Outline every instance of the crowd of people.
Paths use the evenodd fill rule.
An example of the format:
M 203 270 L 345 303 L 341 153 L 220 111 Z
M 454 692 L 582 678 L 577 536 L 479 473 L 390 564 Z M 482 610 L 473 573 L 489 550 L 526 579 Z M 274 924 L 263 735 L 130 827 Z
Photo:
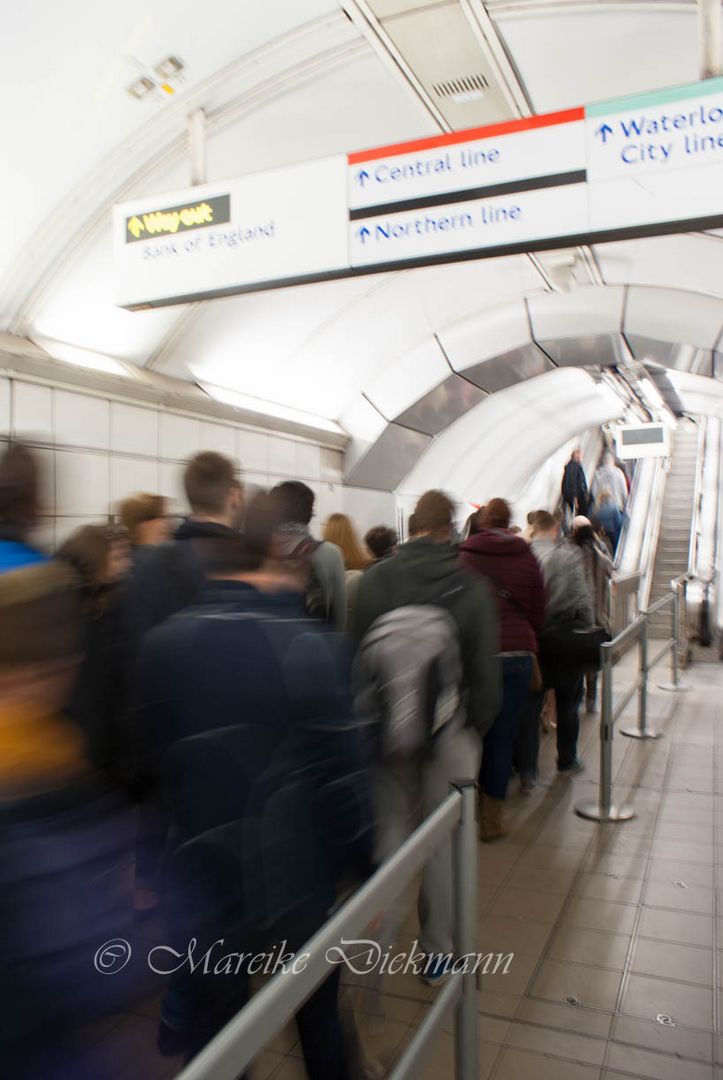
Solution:
M 162 911 L 169 940 L 184 954 L 193 938 L 200 954 L 218 940 L 249 956 L 283 942 L 294 952 L 323 924 L 333 906 L 398 848 L 463 775 L 479 778 L 479 839 L 487 844 L 506 836 L 505 802 L 513 776 L 527 795 L 537 784 L 541 717 L 555 702 L 558 775 L 565 777 L 584 768 L 576 747 L 586 677 L 588 710 L 594 710 L 598 647 L 610 630 L 609 584 L 628 491 L 627 477 L 607 454 L 589 489 L 577 451 L 564 470 L 561 515 L 542 509 L 529 514 L 524 533 L 512 523 L 512 507 L 501 497 L 474 511 L 460 535 L 453 500 L 435 489 L 419 497 L 404 540 L 383 523 L 360 537 L 347 515 L 331 514 L 320 539 L 313 535 L 314 493 L 301 481 L 289 480 L 247 499 L 235 464 L 218 453 L 202 452 L 188 462 L 183 479 L 191 513 L 173 526 L 163 497 L 143 493 L 124 500 L 113 524 L 84 525 L 50 557 L 32 545 L 40 489 L 36 462 L 28 448 L 14 443 L 0 459 L 0 872 L 3 911 L 0 992 L 10 1022 L 0 1038 L 17 1075 L 80 1077 L 71 1036 L 79 1024 L 113 1008 L 130 985 L 93 977 L 92 956 L 97 943 L 124 936 L 125 925 Z M 173 975 L 165 992 L 159 1028 L 160 1051 L 192 1058 L 246 1001 L 251 993 L 251 972 L 215 979 L 186 967 Z M 334 970 L 296 1015 L 310 1080 L 351 1080 L 371 1073 L 339 997 L 339 970 Z M 423 978 L 433 986 L 447 978 L 453 958 L 450 845 L 446 845 L 426 865 L 420 894 L 420 947 L 427 958 Z M 378 937 L 393 942 L 407 912 L 390 907 L 379 921 Z

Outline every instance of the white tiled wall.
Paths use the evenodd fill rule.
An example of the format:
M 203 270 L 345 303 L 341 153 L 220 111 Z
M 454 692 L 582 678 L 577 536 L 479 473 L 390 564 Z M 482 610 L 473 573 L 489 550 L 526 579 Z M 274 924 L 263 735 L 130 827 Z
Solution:
M 78 525 L 110 518 L 122 498 L 136 491 L 158 492 L 171 498 L 177 511 L 187 510 L 182 484 L 183 462 L 200 449 L 212 449 L 230 456 L 240 465 L 246 485 L 268 487 L 288 477 L 302 479 L 314 490 L 317 498 L 313 529 L 318 535 L 330 513 L 337 511 L 359 513 L 358 525 L 362 534 L 372 523 L 394 523 L 394 498 L 342 487 L 342 453 L 283 433 L 264 432 L 216 421 L 173 413 L 151 406 L 136 405 L 62 387 L 52 387 L 0 376 L 0 440 L 10 435 L 23 438 L 37 447 L 43 464 L 42 521 L 36 540 L 49 548 L 62 542 Z

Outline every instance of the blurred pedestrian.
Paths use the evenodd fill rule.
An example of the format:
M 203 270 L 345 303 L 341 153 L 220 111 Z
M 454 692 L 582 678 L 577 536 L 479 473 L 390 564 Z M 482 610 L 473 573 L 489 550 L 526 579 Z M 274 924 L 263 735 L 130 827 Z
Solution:
M 395 530 L 383 525 L 378 525 L 368 530 L 364 537 L 365 545 L 371 554 L 373 562 L 369 565 L 374 565 L 394 555 L 398 549 L 399 537 Z
M 305 591 L 305 606 L 308 614 L 327 623 L 338 631 L 345 631 L 348 619 L 348 609 L 344 559 L 337 545 L 326 540 L 318 541 L 310 533 L 310 524 L 314 513 L 315 493 L 302 481 L 285 481 L 273 488 L 272 495 L 280 497 L 290 519 L 282 525 L 283 556 L 302 560 L 307 565 L 307 583 Z
M 336 546 L 341 552 L 344 563 L 347 600 L 347 628 L 349 624 L 356 600 L 359 582 L 362 574 L 371 564 L 372 560 L 362 546 L 353 523 L 347 515 L 340 513 L 333 513 L 327 521 L 323 533 L 323 540 Z
M 581 459 L 581 452 L 579 446 L 572 451 L 571 456 L 564 469 L 561 490 L 563 512 L 565 516 L 564 524 L 565 528 L 576 514 L 586 514 L 589 508 L 590 498 L 587 481 Z
M 120 783 L 127 774 L 131 752 L 127 721 L 128 695 L 129 691 L 128 636 L 124 618 L 121 585 L 130 568 L 130 549 L 127 532 L 122 526 L 86 525 L 76 530 L 58 549 L 57 557 L 71 566 L 80 580 L 82 604 L 83 656 L 67 711 L 86 734 L 91 762 Z
M 74 1042 L 79 1028 L 130 1006 L 132 967 L 108 979 L 98 945 L 128 937 L 132 821 L 121 796 L 93 769 L 81 730 L 63 714 L 83 646 L 81 604 L 75 575 L 63 563 L 46 561 L 0 575 L 0 1006 L 4 1020 L 0 1032 L 0 1054 L 4 1076 L 40 1080 L 91 1080 L 100 1074 Z M 119 1076 L 134 1068 L 121 1042 L 115 1052 Z
M 538 651 L 537 634 L 542 627 L 545 615 L 545 590 L 540 566 L 526 541 L 510 532 L 511 508 L 504 499 L 496 498 L 489 501 L 481 514 L 480 530 L 460 547 L 460 564 L 487 582 L 496 599 L 500 631 L 500 648 L 503 688 L 501 709 L 484 737 L 479 779 L 481 800 L 480 821 L 480 839 L 489 842 L 505 836 L 504 804 L 520 722 L 532 681 L 534 660 Z
M 25 566 L 46 561 L 48 556 L 37 549 L 30 542 L 31 533 L 37 522 L 39 506 L 39 466 L 30 449 L 21 443 L 13 443 L 0 455 L 0 574 Z

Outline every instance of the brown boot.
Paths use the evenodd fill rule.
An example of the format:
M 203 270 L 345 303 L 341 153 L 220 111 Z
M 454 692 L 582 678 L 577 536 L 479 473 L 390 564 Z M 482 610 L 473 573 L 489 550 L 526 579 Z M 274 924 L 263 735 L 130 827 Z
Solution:
M 481 793 L 481 809 L 479 835 L 482 842 L 492 842 L 503 838 L 507 833 L 503 819 L 504 801 Z

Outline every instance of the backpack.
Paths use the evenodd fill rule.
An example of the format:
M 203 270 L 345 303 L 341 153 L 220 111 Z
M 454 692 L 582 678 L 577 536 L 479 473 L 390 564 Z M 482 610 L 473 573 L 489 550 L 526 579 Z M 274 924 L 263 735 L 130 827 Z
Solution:
M 301 542 L 294 552 L 294 558 L 301 560 L 308 568 L 308 578 L 306 590 L 304 596 L 304 605 L 305 613 L 310 617 L 329 622 L 330 611 L 326 595 L 315 567 L 313 556 L 323 542 L 308 538 Z
M 408 605 L 393 610 L 381 616 L 374 622 L 362 641 L 355 662 L 355 683 L 358 688 L 356 703 L 358 711 L 367 724 L 373 726 L 376 755 L 382 758 L 411 756 L 428 752 L 437 733 L 454 720 L 461 725 L 463 718 L 461 685 L 462 667 L 456 625 L 451 615 L 442 608 L 430 605 Z

